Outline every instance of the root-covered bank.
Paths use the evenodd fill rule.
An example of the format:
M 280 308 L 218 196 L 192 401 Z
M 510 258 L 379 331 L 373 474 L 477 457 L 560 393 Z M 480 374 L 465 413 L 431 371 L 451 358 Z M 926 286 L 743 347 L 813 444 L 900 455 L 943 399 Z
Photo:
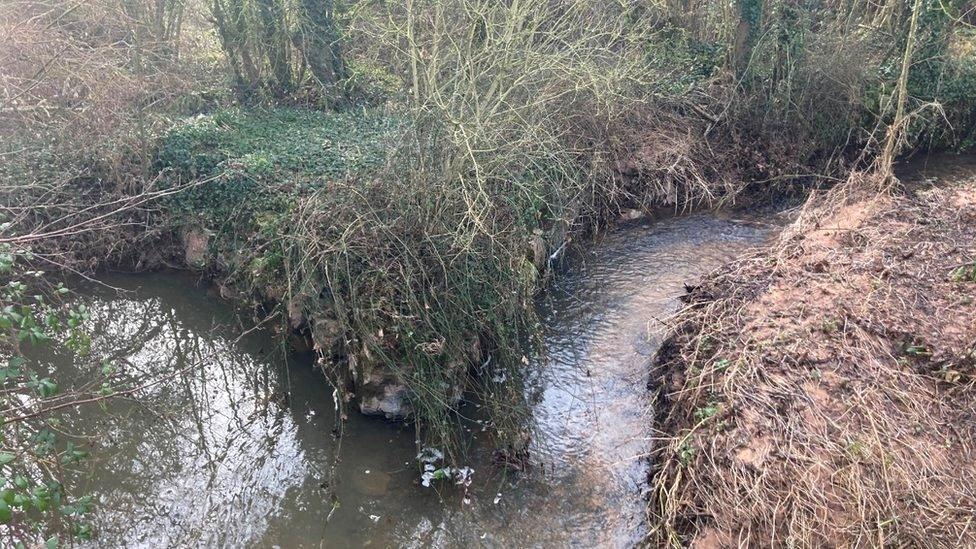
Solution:
M 832 193 L 832 205 L 809 206 L 779 244 L 741 260 L 707 278 L 686 297 L 688 303 L 659 358 L 652 387 L 658 391 L 658 426 L 662 440 L 656 454 L 649 511 L 653 544 L 703 543 L 707 546 L 761 545 L 828 546 L 967 546 L 976 542 L 972 519 L 976 506 L 976 422 L 976 176 L 967 180 L 898 196 L 859 199 Z

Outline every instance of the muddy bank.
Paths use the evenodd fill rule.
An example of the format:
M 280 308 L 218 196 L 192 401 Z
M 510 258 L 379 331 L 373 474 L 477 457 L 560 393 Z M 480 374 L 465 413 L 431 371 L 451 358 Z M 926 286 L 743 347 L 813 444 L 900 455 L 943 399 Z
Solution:
M 976 178 L 971 170 L 940 171 L 939 187 L 929 187 L 926 169 L 911 174 L 906 196 L 857 199 L 833 194 L 830 205 L 810 206 L 776 245 L 729 265 L 689 291 L 687 303 L 658 358 L 651 385 L 657 396 L 655 427 L 662 439 L 655 456 L 648 513 L 652 529 L 648 544 L 698 544 L 705 547 L 781 544 L 805 546 L 908 545 L 958 546 L 976 543 L 971 523 L 976 503 L 976 449 L 976 398 Z

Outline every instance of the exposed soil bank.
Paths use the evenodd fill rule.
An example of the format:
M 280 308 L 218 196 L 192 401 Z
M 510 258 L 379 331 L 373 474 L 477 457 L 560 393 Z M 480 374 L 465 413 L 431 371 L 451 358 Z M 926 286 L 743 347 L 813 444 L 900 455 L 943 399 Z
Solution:
M 657 393 L 657 428 L 660 437 L 651 482 L 649 545 L 690 544 L 697 546 L 847 546 L 878 545 L 965 546 L 975 544 L 976 480 L 976 389 L 976 178 L 971 174 L 935 188 L 915 188 L 904 196 L 861 199 L 832 197 L 830 206 L 809 206 L 778 244 L 719 270 L 689 292 L 687 303 L 659 356 L 651 386 Z

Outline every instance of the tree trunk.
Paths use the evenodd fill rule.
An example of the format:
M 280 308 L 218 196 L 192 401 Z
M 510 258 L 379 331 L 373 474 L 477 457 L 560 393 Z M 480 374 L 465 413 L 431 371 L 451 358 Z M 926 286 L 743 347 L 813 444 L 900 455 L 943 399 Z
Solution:
M 894 181 L 893 170 L 893 161 L 901 144 L 901 140 L 906 122 L 905 109 L 907 94 L 907 84 L 913 57 L 917 31 L 919 14 L 921 10 L 921 0 L 915 0 L 912 10 L 908 36 L 902 60 L 900 76 L 897 83 L 895 99 L 896 103 L 896 110 L 892 123 L 888 126 L 885 145 L 879 160 L 878 168 L 881 176 L 887 186 Z
M 342 93 L 339 85 L 347 76 L 341 48 L 340 38 L 333 18 L 334 0 L 301 0 L 300 4 L 302 9 L 300 31 L 296 38 L 296 45 L 302 53 L 313 76 L 324 89 L 331 93 Z

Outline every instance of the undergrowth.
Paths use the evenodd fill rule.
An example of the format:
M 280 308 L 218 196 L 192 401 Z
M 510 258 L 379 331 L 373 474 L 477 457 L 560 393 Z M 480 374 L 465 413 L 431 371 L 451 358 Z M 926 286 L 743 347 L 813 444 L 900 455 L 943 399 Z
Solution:
M 399 125 L 398 118 L 376 111 L 331 113 L 301 109 L 238 109 L 222 110 L 186 121 L 169 130 L 161 141 L 156 158 L 157 165 L 171 182 L 211 179 L 211 183 L 183 193 L 173 198 L 170 206 L 176 213 L 190 217 L 201 216 L 208 222 L 246 223 L 255 214 L 268 210 L 278 211 L 301 195 L 353 177 L 365 177 L 385 164 Z
M 732 201 L 747 184 L 760 196 L 798 176 L 825 181 L 864 160 L 850 151 L 872 150 L 892 113 L 892 90 L 908 13 L 899 3 L 812 5 L 783 2 L 702 3 L 678 12 L 666 6 L 574 0 L 568 3 L 417 0 L 343 7 L 335 14 L 351 78 L 344 90 L 370 90 L 338 102 L 349 111 L 320 112 L 284 106 L 307 103 L 309 89 L 275 98 L 274 104 L 226 106 L 157 134 L 171 111 L 184 102 L 209 109 L 211 100 L 174 86 L 157 113 L 154 92 L 184 57 L 164 55 L 146 84 L 107 120 L 133 120 L 123 148 L 117 136 L 84 117 L 69 125 L 75 137 L 88 128 L 100 137 L 85 141 L 86 169 L 53 179 L 66 163 L 45 157 L 31 141 L 3 148 L 4 157 L 39 159 L 0 168 L 5 203 L 19 234 L 71 225 L 71 219 L 106 210 L 87 206 L 96 199 L 111 204 L 148 190 L 165 201 L 137 200 L 97 228 L 60 232 L 47 245 L 61 266 L 92 269 L 172 233 L 206 244 L 206 268 L 236 294 L 283 307 L 298 327 L 319 336 L 319 353 L 339 384 L 361 393 L 375 378 L 405 383 L 417 422 L 435 445 L 455 446 L 458 394 L 472 388 L 486 395 L 503 446 L 521 447 L 526 439 L 518 378 L 536 326 L 530 298 L 541 287 L 550 257 L 579 234 L 606 225 L 621 208 L 688 207 Z M 973 48 L 957 2 L 925 2 L 917 63 L 909 81 L 910 147 L 956 147 L 972 141 Z M 51 98 L 40 97 L 7 121 L 27 135 L 62 131 L 44 115 Z M 239 53 L 195 26 L 194 37 L 216 49 L 185 58 L 233 64 Z M 83 89 L 56 102 L 65 114 L 86 101 Z M 105 54 L 128 75 L 125 52 L 105 42 Z M 285 68 L 303 77 L 318 59 L 296 59 Z M 35 61 L 18 64 L 18 87 L 31 80 Z M 25 91 L 64 89 L 58 82 L 41 79 Z M 116 85 L 98 95 L 107 110 L 118 95 Z M 74 28 L 60 28 L 56 17 L 50 27 L 69 39 Z M 260 42 L 246 47 L 263 55 Z M 15 180 L 32 180 L 28 191 Z
M 645 208 L 665 204 L 677 209 L 733 199 L 749 181 L 761 181 L 763 192 L 802 175 L 850 168 L 844 151 L 876 141 L 874 125 L 890 112 L 890 54 L 878 34 L 866 33 L 850 48 L 841 47 L 832 32 L 864 33 L 857 20 L 830 20 L 830 32 L 814 29 L 815 12 L 784 4 L 756 17 L 765 30 L 744 38 L 749 59 L 738 60 L 724 11 L 713 13 L 715 28 L 655 20 L 655 15 L 619 5 L 577 11 L 530 3 L 420 1 L 390 7 L 386 18 L 367 11 L 349 20 L 359 40 L 358 63 L 386 67 L 385 75 L 403 75 L 403 89 L 379 109 L 326 113 L 287 108 L 225 110 L 178 125 L 163 138 L 156 164 L 171 182 L 209 181 L 172 199 L 168 209 L 176 231 L 201 231 L 211 248 L 208 268 L 239 293 L 284 306 L 297 324 L 310 331 L 333 381 L 364 399 L 382 385 L 403 384 L 424 439 L 458 457 L 458 402 L 463 391 L 475 390 L 489 408 L 501 446 L 518 453 L 528 438 L 519 379 L 537 327 L 531 297 L 541 287 L 549 257 L 578 233 L 604 225 L 623 206 Z M 918 117 L 910 142 L 960 143 L 959 134 L 935 133 L 933 118 Z M 946 84 L 966 89 L 962 64 L 933 66 Z M 945 21 L 928 25 L 931 55 L 943 55 Z M 943 110 L 963 120 L 966 101 L 951 93 Z M 916 88 L 915 108 L 947 88 Z M 854 49 L 868 61 L 859 65 L 840 60 Z
M 458 398 L 471 389 L 487 407 L 500 447 L 518 459 L 529 437 L 520 378 L 538 328 L 531 297 L 543 284 L 550 260 L 579 235 L 604 226 L 623 208 L 667 205 L 677 210 L 733 200 L 746 185 L 763 197 L 784 181 L 830 181 L 869 162 L 897 111 L 908 109 L 899 151 L 970 148 L 976 139 L 976 52 L 969 5 L 963 0 L 878 1 L 798 2 L 790 0 L 680 3 L 658 2 L 415 0 L 403 3 L 327 3 L 327 34 L 285 19 L 217 19 L 221 7 L 285 6 L 286 2 L 131 2 L 29 2 L 0 14 L 0 135 L 0 243 L 46 267 L 87 273 L 160 248 L 174 234 L 204 246 L 205 267 L 232 295 L 283 308 L 295 328 L 310 331 L 325 369 L 350 398 L 392 383 L 403 385 L 424 441 L 461 460 Z M 716 389 L 689 397 L 688 422 L 728 426 L 728 403 Z M 713 364 L 696 364 L 698 378 L 738 379 L 743 363 L 724 351 Z M 675 472 L 706 457 L 702 442 L 689 437 L 675 443 Z M 971 257 L 948 274 L 959 291 L 971 291 Z M 910 360 L 923 360 L 931 342 L 905 340 L 896 348 Z M 920 14 L 915 62 L 905 64 L 899 54 L 914 36 L 911 13 Z M 695 339 L 695 352 L 713 353 L 723 342 L 720 331 Z M 246 81 L 271 92 L 236 96 L 253 104 L 234 104 L 229 92 Z M 847 333 L 843 319 L 835 315 L 816 323 L 820 334 Z M 872 451 L 859 440 L 840 441 L 849 457 Z M 666 520 L 699 520 L 679 507 L 664 507 Z M 319 112 L 288 105 L 341 105 L 347 112 Z M 170 127 L 174 117 L 213 111 Z M 319 77 L 329 63 L 339 83 Z M 260 30 L 281 29 L 283 33 L 270 42 Z M 906 93 L 893 92 L 904 71 Z M 241 32 L 258 34 L 229 36 L 227 21 Z M 661 535 L 676 540 L 678 527 Z
M 549 256 L 578 230 L 598 224 L 624 201 L 684 204 L 707 196 L 706 178 L 679 173 L 650 187 L 626 183 L 614 175 L 618 158 L 637 147 L 633 121 L 653 122 L 661 118 L 642 103 L 649 78 L 639 42 L 630 40 L 620 21 L 531 4 L 508 7 L 485 3 L 450 5 L 451 15 L 438 18 L 435 8 L 418 12 L 430 18 L 411 32 L 419 47 L 434 52 L 414 68 L 419 88 L 408 103 L 394 112 L 359 111 L 325 114 L 288 109 L 255 112 L 225 111 L 178 126 L 163 139 L 157 162 L 173 181 L 214 179 L 173 199 L 171 213 L 177 230 L 201 229 L 210 235 L 211 268 L 246 295 L 256 293 L 283 305 L 311 331 L 322 360 L 339 387 L 350 387 L 362 401 L 372 386 L 392 381 L 405 385 L 424 439 L 459 460 L 457 403 L 463 391 L 473 389 L 484 398 L 501 447 L 519 453 L 527 441 L 521 377 L 526 346 L 538 329 L 532 302 Z M 405 29 L 376 27 L 374 41 L 399 40 Z M 457 27 L 450 21 L 471 23 L 464 48 L 457 49 Z M 389 61 L 413 67 L 409 54 L 390 45 L 390 52 L 408 57 Z M 690 153 L 677 145 L 676 159 Z M 395 27 L 410 18 L 390 18 Z

